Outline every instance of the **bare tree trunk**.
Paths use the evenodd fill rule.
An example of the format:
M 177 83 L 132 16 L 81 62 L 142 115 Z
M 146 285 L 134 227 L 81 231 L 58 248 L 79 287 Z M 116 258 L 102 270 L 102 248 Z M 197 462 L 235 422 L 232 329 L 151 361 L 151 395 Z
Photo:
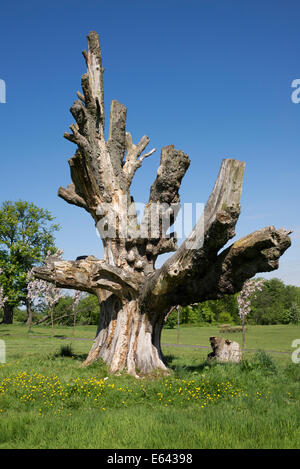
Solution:
M 31 305 L 31 301 L 26 297 L 25 304 L 26 304 L 27 314 L 27 320 L 26 324 L 29 328 L 30 331 L 32 326 L 33 320 L 33 313 Z
M 50 319 L 51 320 L 50 316 L 48 315 L 46 316 L 45 316 L 39 320 L 34 323 L 34 325 L 38 325 L 43 323 Z
M 164 363 L 160 345 L 160 338 L 163 319 L 160 317 L 154 318 L 150 318 L 146 312 L 141 314 L 137 300 L 125 301 L 121 301 L 118 297 L 113 294 L 108 294 L 106 298 L 102 298 L 100 305 L 101 312 L 97 334 L 96 338 L 84 365 L 88 365 L 100 357 L 110 366 L 110 371 L 115 372 L 126 368 L 129 374 L 144 373 L 148 373 L 154 370 L 159 369 L 166 371 L 167 369 Z
M 52 324 L 52 320 L 50 315 L 46 315 L 48 316 L 45 316 L 41 319 L 35 323 L 33 324 L 38 325 L 44 323 L 46 323 L 47 326 L 51 324 Z M 57 322 L 59 323 L 62 319 L 69 318 L 69 314 L 64 314 L 64 315 L 54 318 L 53 319 L 53 325 L 56 321 Z
M 6 302 L 4 305 L 3 312 L 4 310 L 4 314 L 2 322 L 4 324 L 13 324 L 13 311 L 14 307 L 10 304 Z

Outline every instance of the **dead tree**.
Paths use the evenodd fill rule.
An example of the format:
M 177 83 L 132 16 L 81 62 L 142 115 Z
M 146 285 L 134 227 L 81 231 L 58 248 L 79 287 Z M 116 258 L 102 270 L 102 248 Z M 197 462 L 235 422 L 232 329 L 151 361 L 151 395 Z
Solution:
M 85 291 L 97 295 L 100 305 L 99 324 L 96 337 L 85 364 L 89 364 L 100 357 L 110 366 L 111 373 L 124 369 L 129 373 L 147 373 L 157 369 L 166 370 L 160 346 L 161 332 L 165 316 L 172 306 L 183 305 L 215 299 L 240 291 L 245 280 L 252 277 L 257 273 L 277 269 L 279 258 L 290 245 L 289 232 L 269 226 L 240 239 L 221 252 L 222 247 L 235 235 L 235 226 L 240 213 L 240 200 L 245 163 L 232 159 L 224 159 L 215 184 L 201 218 L 185 241 L 177 248 L 176 234 L 167 235 L 168 228 L 174 224 L 180 206 L 179 191 L 181 181 L 190 164 L 189 158 L 183 151 L 175 149 L 173 145 L 162 148 L 156 179 L 152 185 L 141 223 L 139 225 L 134 201 L 130 193 L 132 179 L 145 158 L 151 155 L 154 150 L 144 153 L 150 139 L 144 135 L 137 144 L 133 143 L 130 133 L 126 131 L 126 107 L 114 99 L 111 104 L 108 140 L 104 136 L 105 121 L 103 87 L 103 71 L 99 38 L 95 31 L 88 34 L 88 51 L 83 52 L 88 72 L 82 76 L 82 91 L 70 110 L 76 122 L 64 136 L 78 147 L 69 162 L 72 182 L 67 188 L 59 188 L 58 195 L 67 202 L 82 208 L 89 212 L 100 231 L 104 247 L 104 260 L 99 260 L 92 256 L 74 261 L 66 261 L 54 256 L 48 258 L 44 266 L 35 269 L 35 276 L 61 287 Z M 155 269 L 156 258 L 161 254 L 176 251 L 159 269 Z M 151 225 L 153 212 L 156 222 Z
M 210 343 L 213 350 L 207 357 L 207 361 L 214 360 L 223 363 L 227 362 L 231 362 L 238 363 L 241 361 L 242 355 L 239 344 L 237 342 L 222 338 L 213 336 L 214 337 L 210 337 Z

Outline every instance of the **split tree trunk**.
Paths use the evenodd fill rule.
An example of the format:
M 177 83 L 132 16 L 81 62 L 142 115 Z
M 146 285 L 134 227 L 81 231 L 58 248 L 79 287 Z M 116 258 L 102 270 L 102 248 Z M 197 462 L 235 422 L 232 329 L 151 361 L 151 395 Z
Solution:
M 104 125 L 103 71 L 99 38 L 94 31 L 88 35 L 89 50 L 83 53 L 87 66 L 87 73 L 81 77 L 83 94 L 77 93 L 79 99 L 71 106 L 71 112 L 77 123 L 70 126 L 71 133 L 65 133 L 65 138 L 77 145 L 77 150 L 69 161 L 72 183 L 66 188 L 59 188 L 58 195 L 69 203 L 85 209 L 92 217 L 102 238 L 104 247 L 104 259 L 100 261 L 92 256 L 75 261 L 64 261 L 57 255 L 47 257 L 45 265 L 34 270 L 36 277 L 54 283 L 59 287 L 85 291 L 97 295 L 100 305 L 100 315 L 97 336 L 84 365 L 101 358 L 108 364 L 112 373 L 126 368 L 129 373 L 141 372 L 146 373 L 158 369 L 166 370 L 160 346 L 161 331 L 165 315 L 174 306 L 215 299 L 241 291 L 244 281 L 258 273 L 278 269 L 278 259 L 290 245 L 289 232 L 283 229 L 277 230 L 272 226 L 261 229 L 237 241 L 222 252 L 223 247 L 235 234 L 235 226 L 240 213 L 240 201 L 245 163 L 230 158 L 222 161 L 217 180 L 200 219 L 184 243 L 177 249 L 176 233 L 167 234 L 174 223 L 180 208 L 179 192 L 181 181 L 190 164 L 189 157 L 181 150 L 176 150 L 172 144 L 162 148 L 156 179 L 152 185 L 141 223 L 139 223 L 135 205 L 130 189 L 133 177 L 144 160 L 156 150 L 143 153 L 150 140 L 144 135 L 137 144 L 133 143 L 130 133 L 126 131 L 126 107 L 115 100 L 111 103 L 109 133 L 106 141 Z M 160 254 L 176 251 L 160 269 L 155 270 L 155 262 Z

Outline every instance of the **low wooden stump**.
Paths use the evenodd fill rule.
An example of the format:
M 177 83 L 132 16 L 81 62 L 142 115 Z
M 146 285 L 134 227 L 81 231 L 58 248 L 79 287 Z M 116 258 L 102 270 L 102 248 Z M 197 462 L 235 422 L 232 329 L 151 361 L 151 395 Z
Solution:
M 233 362 L 237 363 L 241 361 L 242 355 L 239 344 L 236 342 L 220 337 L 210 337 L 210 343 L 213 350 L 207 357 L 208 360 L 215 360 L 223 363 L 226 362 Z

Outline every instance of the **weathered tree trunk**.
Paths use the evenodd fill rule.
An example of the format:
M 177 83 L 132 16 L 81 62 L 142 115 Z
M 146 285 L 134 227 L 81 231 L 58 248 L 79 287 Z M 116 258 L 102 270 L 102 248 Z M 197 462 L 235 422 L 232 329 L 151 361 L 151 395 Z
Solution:
M 2 322 L 4 324 L 13 324 L 13 311 L 14 307 L 10 304 L 6 302 L 3 309 L 4 314 Z
M 243 315 L 241 316 L 242 332 L 242 347 L 244 350 L 245 346 L 245 339 L 246 341 L 245 336 L 245 316 Z
M 242 355 L 240 348 L 238 343 L 230 340 L 219 337 L 210 337 L 210 343 L 213 350 L 214 351 L 207 356 L 207 360 L 214 360 L 218 361 L 222 363 L 229 362 L 239 363 L 241 361 Z
M 133 374 L 138 372 L 147 373 L 157 369 L 167 370 L 164 363 L 160 346 L 160 338 L 162 326 L 162 317 L 150 317 L 145 313 L 141 314 L 138 302 L 137 300 L 123 301 L 115 295 L 110 293 L 101 301 L 100 306 L 101 311 L 99 325 L 96 338 L 92 348 L 84 364 L 87 365 L 100 357 L 109 365 L 111 372 L 127 369 L 128 373 Z
M 130 189 L 133 177 L 145 158 L 149 157 L 155 150 L 143 153 L 150 140 L 144 135 L 137 144 L 133 143 L 130 133 L 126 131 L 126 107 L 114 99 L 111 105 L 108 140 L 105 140 L 104 122 L 103 71 L 99 38 L 94 31 L 88 35 L 89 50 L 83 53 L 87 66 L 87 73 L 81 77 L 83 94 L 77 93 L 79 99 L 71 106 L 71 112 L 77 123 L 70 126 L 72 133 L 65 133 L 65 138 L 77 145 L 77 150 L 69 161 L 72 183 L 66 188 L 59 188 L 58 195 L 69 203 L 85 209 L 92 217 L 102 238 L 105 258 L 101 261 L 92 256 L 74 261 L 64 261 L 57 255 L 47 257 L 44 267 L 34 269 L 36 277 L 55 283 L 59 287 L 85 291 L 97 295 L 100 305 L 100 315 L 97 336 L 84 365 L 101 358 L 109 365 L 112 372 L 125 369 L 130 373 L 147 372 L 157 369 L 166 370 L 160 347 L 161 330 L 166 313 L 174 306 L 214 299 L 240 291 L 245 280 L 260 272 L 278 269 L 278 260 L 290 244 L 289 232 L 283 229 L 277 230 L 272 226 L 257 231 L 235 242 L 225 250 L 220 250 L 235 234 L 235 226 L 240 213 L 240 200 L 245 163 L 230 158 L 222 161 L 217 180 L 200 219 L 190 235 L 178 250 L 176 233 L 167 234 L 174 223 L 180 208 L 179 192 L 181 181 L 190 164 L 189 156 L 170 145 L 163 148 L 156 178 L 151 188 L 141 223 L 138 223 L 137 211 Z M 160 269 L 155 270 L 155 262 L 160 254 L 176 251 Z

